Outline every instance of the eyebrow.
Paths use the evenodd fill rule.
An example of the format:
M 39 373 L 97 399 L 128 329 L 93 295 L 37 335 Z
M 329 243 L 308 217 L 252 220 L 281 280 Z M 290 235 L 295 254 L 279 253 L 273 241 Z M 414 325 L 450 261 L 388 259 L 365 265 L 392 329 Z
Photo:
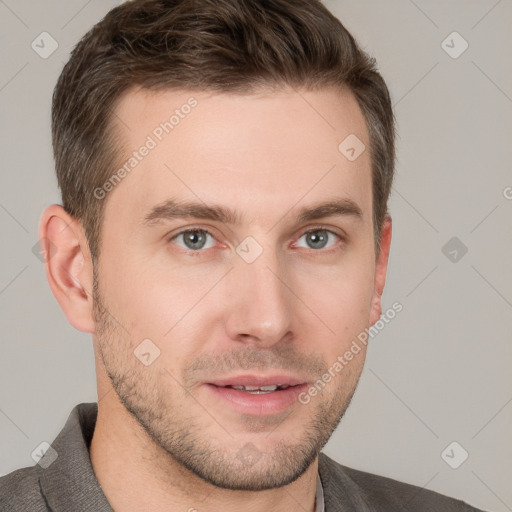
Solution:
M 184 218 L 195 218 L 221 222 L 219 223 L 235 225 L 239 224 L 242 218 L 239 212 L 230 209 L 219 205 L 209 205 L 198 202 L 178 201 L 173 199 L 169 199 L 152 208 L 142 219 L 142 224 L 146 226 L 152 226 L 159 223 L 175 219 Z M 352 200 L 348 198 L 338 198 L 314 205 L 310 207 L 304 207 L 298 212 L 296 217 L 298 223 L 302 223 L 326 217 L 337 216 L 347 216 L 360 220 L 364 217 L 361 208 Z

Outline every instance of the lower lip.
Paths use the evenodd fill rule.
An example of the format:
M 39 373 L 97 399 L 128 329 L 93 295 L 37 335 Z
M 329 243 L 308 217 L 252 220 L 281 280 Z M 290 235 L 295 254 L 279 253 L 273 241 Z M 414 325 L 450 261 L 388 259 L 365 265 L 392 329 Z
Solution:
M 222 387 L 211 384 L 206 384 L 207 388 L 218 397 L 224 401 L 228 402 L 232 408 L 241 413 L 256 416 L 265 416 L 279 413 L 285 410 L 298 400 L 298 395 L 307 389 L 307 384 L 291 386 L 286 389 L 267 393 L 253 394 L 228 387 Z

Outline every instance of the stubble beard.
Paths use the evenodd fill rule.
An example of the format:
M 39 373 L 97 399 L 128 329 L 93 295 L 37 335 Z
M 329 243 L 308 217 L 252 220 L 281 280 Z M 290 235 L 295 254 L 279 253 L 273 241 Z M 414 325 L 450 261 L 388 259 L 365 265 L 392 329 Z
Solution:
M 256 442 L 246 442 L 237 435 L 230 434 L 230 428 L 221 417 L 217 419 L 222 438 L 215 440 L 201 424 L 201 420 L 211 419 L 203 405 L 198 405 L 197 400 L 187 394 L 170 374 L 163 378 L 166 370 L 157 371 L 143 365 L 129 349 L 122 349 L 130 346 L 129 340 L 105 307 L 95 275 L 93 286 L 93 310 L 96 323 L 96 340 L 105 369 L 119 400 L 157 446 L 163 450 L 164 458 L 155 462 L 155 469 L 177 464 L 211 485 L 230 490 L 259 491 L 282 487 L 295 481 L 310 467 L 340 422 L 354 394 L 360 374 L 339 381 L 328 399 L 319 398 L 305 405 L 297 402 L 288 416 L 270 433 L 262 433 L 266 448 L 259 449 Z M 312 411 L 305 424 L 301 424 L 302 432 L 299 440 L 294 443 L 287 442 L 286 423 L 297 413 L 303 413 L 304 406 Z M 258 418 L 244 418 L 248 433 L 258 429 Z M 278 438 L 275 443 L 269 444 L 268 439 L 272 436 Z M 204 417 L 190 415 L 191 409 Z M 167 392 L 174 383 L 175 393 Z

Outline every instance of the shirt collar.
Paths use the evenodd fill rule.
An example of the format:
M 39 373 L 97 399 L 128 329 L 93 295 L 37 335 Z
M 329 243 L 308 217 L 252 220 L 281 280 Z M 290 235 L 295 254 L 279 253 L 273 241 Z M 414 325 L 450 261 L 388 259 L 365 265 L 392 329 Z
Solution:
M 319 474 L 317 472 L 317 478 L 316 483 L 317 481 L 316 490 L 316 496 L 315 501 L 316 505 L 315 508 L 315 512 L 325 512 L 324 495 L 323 488 Z
M 51 445 L 52 450 L 48 450 L 35 466 L 42 494 L 49 509 L 56 512 L 75 510 L 86 512 L 113 512 L 94 473 L 90 458 L 89 449 L 97 418 L 97 403 L 82 403 L 73 408 L 65 425 Z
M 65 425 L 52 444 L 53 451 L 48 451 L 35 468 L 38 474 L 41 490 L 47 502 L 55 511 L 68 510 L 80 510 L 86 512 L 113 512 L 95 475 L 90 458 L 89 449 L 97 418 L 97 403 L 82 403 L 73 408 Z M 319 473 L 317 472 L 315 504 L 315 512 L 325 512 L 324 493 Z M 41 463 L 45 457 L 49 457 L 53 455 L 56 459 L 48 465 Z

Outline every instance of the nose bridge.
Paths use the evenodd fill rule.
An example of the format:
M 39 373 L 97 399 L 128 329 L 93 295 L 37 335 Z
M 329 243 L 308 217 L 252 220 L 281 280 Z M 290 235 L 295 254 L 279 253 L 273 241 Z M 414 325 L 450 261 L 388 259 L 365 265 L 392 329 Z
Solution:
M 245 257 L 247 253 L 239 252 L 244 246 L 240 245 L 231 275 L 230 290 L 231 300 L 227 314 L 227 328 L 229 336 L 240 341 L 247 341 L 251 340 L 261 345 L 269 346 L 278 342 L 286 335 L 291 328 L 292 317 L 291 302 L 291 295 L 283 281 L 286 282 L 285 268 L 277 250 L 269 247 L 259 249 L 260 254 L 254 259 Z M 256 247 L 249 247 L 249 252 L 254 251 Z

